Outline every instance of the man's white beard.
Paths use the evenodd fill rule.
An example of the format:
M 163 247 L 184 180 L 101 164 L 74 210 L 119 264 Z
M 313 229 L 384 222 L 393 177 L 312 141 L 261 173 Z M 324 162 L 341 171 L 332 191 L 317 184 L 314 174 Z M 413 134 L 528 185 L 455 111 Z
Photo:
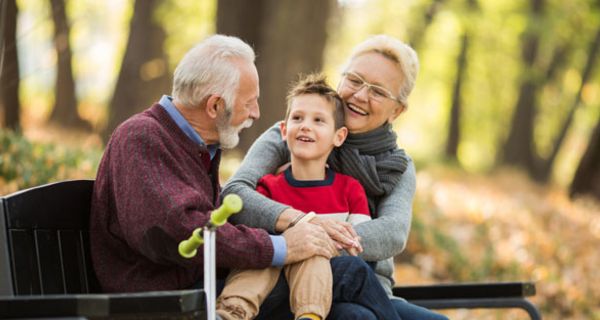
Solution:
M 253 123 L 253 119 L 248 119 L 238 126 L 232 126 L 229 124 L 231 117 L 224 116 L 217 120 L 217 128 L 219 136 L 219 141 L 221 148 L 226 149 L 230 149 L 234 148 L 238 145 L 239 141 L 239 134 L 242 129 L 250 127 Z

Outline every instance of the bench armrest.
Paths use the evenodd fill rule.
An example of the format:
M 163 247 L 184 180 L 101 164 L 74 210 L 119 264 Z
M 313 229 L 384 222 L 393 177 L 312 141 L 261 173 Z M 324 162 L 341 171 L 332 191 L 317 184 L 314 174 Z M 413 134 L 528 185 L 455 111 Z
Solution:
M 514 297 L 525 297 L 535 295 L 535 284 L 530 282 L 500 282 L 498 283 L 470 283 L 444 284 L 409 286 L 401 286 L 393 288 L 393 295 L 409 300 L 452 299 L 487 298 Z

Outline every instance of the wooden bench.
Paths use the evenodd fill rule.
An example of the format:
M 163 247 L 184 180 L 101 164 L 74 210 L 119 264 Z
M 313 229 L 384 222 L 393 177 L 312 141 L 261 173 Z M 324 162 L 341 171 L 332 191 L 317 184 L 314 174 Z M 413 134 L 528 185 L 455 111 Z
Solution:
M 101 293 L 91 265 L 89 246 L 88 227 L 93 180 L 75 180 L 49 184 L 28 189 L 0 198 L 0 318 L 48 318 L 52 317 L 138 319 L 205 319 L 204 291 L 198 290 L 164 291 L 127 294 L 105 294 Z M 464 308 L 520 308 L 526 310 L 532 319 L 541 319 L 539 312 L 526 298 L 535 294 L 534 283 L 472 283 L 403 287 L 394 288 L 394 294 L 414 303 L 431 309 Z

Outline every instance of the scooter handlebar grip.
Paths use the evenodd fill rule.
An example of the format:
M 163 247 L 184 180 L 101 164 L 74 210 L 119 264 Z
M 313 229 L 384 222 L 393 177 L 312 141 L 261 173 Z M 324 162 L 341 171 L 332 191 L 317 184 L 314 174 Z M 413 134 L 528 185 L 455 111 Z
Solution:
M 233 194 L 229 194 L 224 198 L 221 206 L 217 209 L 212 212 L 210 222 L 215 226 L 221 226 L 226 223 L 227 219 L 233 214 L 237 213 L 242 210 L 243 204 L 242 199 L 237 195 Z
M 179 254 L 183 257 L 188 258 L 193 258 L 197 253 L 197 248 L 201 246 L 204 241 L 201 234 L 203 228 L 196 228 L 190 237 L 186 240 L 181 241 L 178 247 Z

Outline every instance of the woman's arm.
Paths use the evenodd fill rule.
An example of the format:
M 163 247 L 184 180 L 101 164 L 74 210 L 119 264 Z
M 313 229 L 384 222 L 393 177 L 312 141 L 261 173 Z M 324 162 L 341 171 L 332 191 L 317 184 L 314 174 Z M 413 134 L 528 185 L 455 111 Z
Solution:
M 240 167 L 223 188 L 223 195 L 234 193 L 239 195 L 244 201 L 242 212 L 233 216 L 229 219 L 236 224 L 243 224 L 251 227 L 262 228 L 271 233 L 283 230 L 282 225 L 287 226 L 295 216 L 294 211 L 288 206 L 269 199 L 256 191 L 257 181 L 266 174 L 274 173 L 282 165 L 289 162 L 289 153 L 282 139 L 278 122 L 266 131 L 256 140 L 247 153 Z M 280 217 L 285 210 L 285 215 Z
M 355 230 L 361 238 L 361 243 L 364 250 L 360 257 L 368 261 L 377 261 L 386 259 L 395 256 L 404 250 L 409 233 L 412 215 L 412 205 L 416 184 L 415 167 L 410 157 L 408 167 L 390 194 L 380 200 L 377 206 L 377 217 L 373 220 L 362 223 L 355 226 Z

